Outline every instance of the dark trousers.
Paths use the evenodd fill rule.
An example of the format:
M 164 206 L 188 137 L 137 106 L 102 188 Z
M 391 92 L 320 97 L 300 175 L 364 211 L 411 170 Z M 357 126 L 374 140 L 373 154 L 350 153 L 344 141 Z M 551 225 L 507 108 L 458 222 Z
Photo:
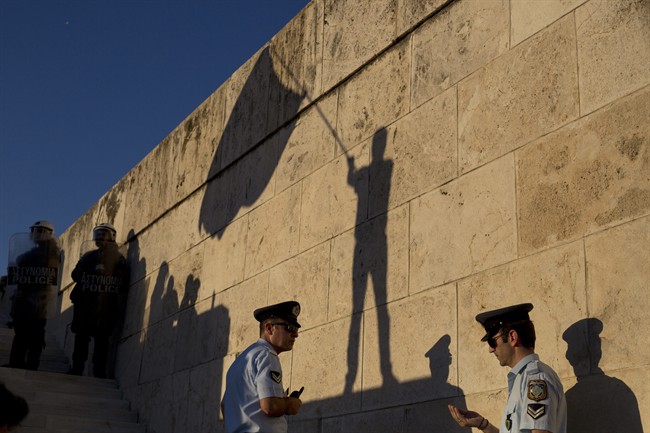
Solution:
M 40 357 L 44 346 L 46 319 L 25 320 L 17 319 L 13 323 L 15 334 L 12 344 L 10 355 L 10 367 L 32 370 L 37 370 L 40 363 Z
M 95 377 L 106 378 L 106 368 L 109 346 L 109 335 L 94 335 L 94 349 L 92 361 L 93 363 L 93 374 Z M 73 363 L 72 372 L 81 375 L 85 368 L 85 363 L 88 357 L 89 346 L 91 335 L 84 333 L 76 333 L 73 355 Z

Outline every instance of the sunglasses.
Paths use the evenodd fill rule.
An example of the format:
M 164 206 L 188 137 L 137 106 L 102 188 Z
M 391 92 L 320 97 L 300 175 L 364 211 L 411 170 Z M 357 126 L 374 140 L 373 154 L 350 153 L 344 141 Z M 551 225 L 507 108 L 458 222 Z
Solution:
M 492 337 L 487 340 L 488 345 L 493 349 L 495 349 L 497 346 L 497 339 L 504 336 L 503 332 Z
M 285 327 L 288 333 L 297 333 L 299 332 L 299 328 L 296 326 L 292 324 L 284 322 L 285 323 L 281 323 L 275 322 L 277 323 L 272 323 L 273 326 L 278 326 Z

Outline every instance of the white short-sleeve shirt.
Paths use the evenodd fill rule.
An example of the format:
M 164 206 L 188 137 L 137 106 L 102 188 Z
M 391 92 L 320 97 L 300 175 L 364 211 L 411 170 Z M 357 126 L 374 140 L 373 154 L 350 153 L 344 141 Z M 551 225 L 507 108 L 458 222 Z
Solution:
M 566 433 L 567 416 L 566 403 L 563 387 L 557 374 L 548 366 L 540 361 L 538 355 L 532 354 L 523 358 L 508 374 L 508 400 L 500 426 L 500 433 L 522 433 L 529 432 L 534 429 L 545 430 L 555 433 Z
M 246 433 L 250 432 L 287 433 L 287 423 L 285 416 L 275 417 L 270 417 L 263 413 L 260 406 L 260 400 L 269 397 L 283 397 L 282 371 L 278 355 L 271 345 L 263 339 L 259 339 L 238 356 L 229 369 L 226 376 L 226 389 L 223 400 L 226 433 Z

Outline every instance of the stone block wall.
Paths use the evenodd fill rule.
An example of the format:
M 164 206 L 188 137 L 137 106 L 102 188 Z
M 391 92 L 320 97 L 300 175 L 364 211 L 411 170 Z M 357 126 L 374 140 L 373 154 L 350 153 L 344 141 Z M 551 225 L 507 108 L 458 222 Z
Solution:
M 473 316 L 484 310 L 532 301 L 538 353 L 562 378 L 569 403 L 570 431 L 640 432 L 650 427 L 650 295 L 650 0 L 314 0 L 198 108 L 61 237 L 66 254 L 64 287 L 71 289 L 70 272 L 94 223 L 108 221 L 117 227 L 133 272 L 125 321 L 114 356 L 114 374 L 133 406 L 154 433 L 223 431 L 218 410 L 225 372 L 235 357 L 259 336 L 252 309 L 293 298 L 302 302 L 302 330 L 294 351 L 282 354 L 285 387 L 304 388 L 302 413 L 290 419 L 290 431 L 303 433 L 459 431 L 447 413 L 447 403 L 466 405 L 498 424 L 506 397 L 506 373 L 479 341 L 482 333 Z M 72 341 L 68 328 L 72 308 L 65 292 L 59 318 L 49 324 L 71 351 Z

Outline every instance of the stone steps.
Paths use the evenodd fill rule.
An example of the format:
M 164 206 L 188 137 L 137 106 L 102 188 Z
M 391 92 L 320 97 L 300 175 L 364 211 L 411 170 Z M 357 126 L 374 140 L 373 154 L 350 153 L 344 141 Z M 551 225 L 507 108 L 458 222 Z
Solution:
M 62 374 L 57 371 L 67 371 L 69 363 L 54 341 L 48 340 L 47 344 L 52 346 L 47 356 L 42 356 L 40 370 L 55 368 L 50 371 L 32 371 L 0 367 L 0 382 L 4 383 L 10 391 L 25 398 L 29 405 L 30 413 L 20 426 L 13 428 L 12 432 L 25 433 L 146 433 L 146 424 L 138 424 L 138 414 L 130 410 L 129 402 L 122 399 L 122 394 L 114 380 Z M 0 327 L 0 363 L 8 362 L 9 350 L 14 331 Z
M 68 359 L 60 348 L 57 341 L 50 336 L 46 335 L 45 347 L 41 355 L 41 361 L 38 370 L 64 373 L 70 369 L 70 365 Z M 0 365 L 4 365 L 9 363 L 10 352 L 14 334 L 13 329 L 0 327 Z

